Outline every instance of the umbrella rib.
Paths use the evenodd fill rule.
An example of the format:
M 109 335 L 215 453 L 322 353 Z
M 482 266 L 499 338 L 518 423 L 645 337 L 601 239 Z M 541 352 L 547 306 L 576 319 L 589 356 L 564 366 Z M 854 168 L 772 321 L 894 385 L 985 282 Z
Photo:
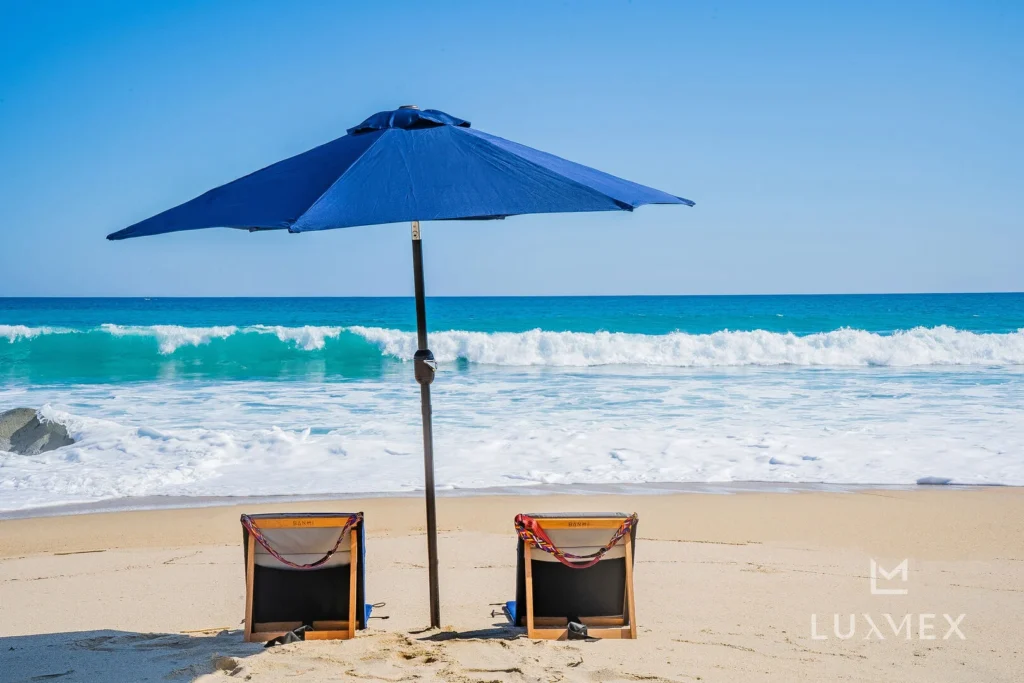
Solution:
M 301 231 L 293 231 L 292 227 L 321 202 L 325 196 L 345 178 L 348 173 L 362 161 L 367 155 L 390 131 L 390 129 L 383 131 L 380 136 L 369 145 L 356 160 L 347 167 L 343 173 L 336 178 L 334 182 L 319 195 L 316 200 L 312 203 L 294 219 L 288 227 L 288 231 L 292 233 Z
M 624 202 L 596 188 L 571 178 L 523 155 L 519 150 L 521 148 L 558 161 L 566 163 L 586 171 L 596 172 L 614 182 L 627 184 L 641 189 L 660 193 L 677 200 L 682 204 L 691 207 L 696 204 L 692 200 L 658 190 L 589 166 L 584 165 L 557 155 L 530 147 L 517 142 L 476 129 L 463 131 L 496 147 L 514 155 L 535 166 L 578 185 L 592 190 L 610 199 L 618 204 L 624 204 L 631 208 L 622 207 L 626 210 L 631 210 L 643 205 L 654 204 L 674 204 L 677 202 L 648 201 L 642 202 L 635 205 Z M 506 148 L 494 142 L 496 140 L 512 147 Z
M 638 206 L 646 204 L 653 204 L 658 202 L 645 202 L 635 206 L 614 197 L 598 189 L 556 171 L 534 161 L 516 152 L 508 150 L 503 150 L 514 155 L 521 160 L 532 167 L 541 171 L 546 174 L 563 180 L 575 186 L 609 199 L 617 205 L 620 209 L 631 212 Z M 487 138 L 498 136 L 490 136 L 488 133 L 483 136 L 469 133 L 463 129 L 459 130 L 466 132 L 475 138 L 499 149 L 503 149 Z M 574 164 L 576 163 L 561 157 L 555 157 L 563 161 Z M 620 181 L 632 182 L 604 173 Z M 682 200 L 687 203 L 690 200 Z M 678 200 L 683 198 L 676 197 Z M 532 150 L 534 148 L 527 148 Z M 598 172 L 603 173 L 603 171 Z

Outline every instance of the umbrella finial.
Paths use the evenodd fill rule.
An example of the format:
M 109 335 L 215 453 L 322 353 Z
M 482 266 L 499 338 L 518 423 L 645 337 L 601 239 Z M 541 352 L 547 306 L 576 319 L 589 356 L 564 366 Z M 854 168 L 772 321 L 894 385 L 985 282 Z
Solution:
M 416 105 L 401 105 L 398 109 L 376 113 L 357 126 L 346 131 L 351 135 L 355 135 L 394 128 L 412 130 L 441 126 L 470 127 L 469 122 L 432 109 L 422 110 Z

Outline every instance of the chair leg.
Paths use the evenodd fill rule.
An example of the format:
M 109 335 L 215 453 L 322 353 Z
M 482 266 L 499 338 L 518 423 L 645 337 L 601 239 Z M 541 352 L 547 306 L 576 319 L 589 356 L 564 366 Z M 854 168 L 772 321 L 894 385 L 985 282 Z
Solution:
M 357 625 L 357 607 L 362 607 L 356 605 L 357 593 L 357 586 L 359 573 L 359 562 L 357 529 L 354 527 L 350 529 L 350 575 L 349 598 L 349 613 L 348 638 L 354 638 Z
M 630 635 L 631 639 L 636 639 L 637 635 L 637 629 L 635 613 L 635 606 L 633 584 L 633 551 L 631 538 L 628 534 L 625 539 L 625 598 L 626 606 L 625 615 L 628 620 Z
M 253 623 L 254 577 L 255 541 L 253 536 L 249 533 L 247 543 L 246 576 L 246 594 L 245 611 L 244 640 L 250 643 L 252 639 Z
M 527 636 L 535 639 L 533 592 L 532 561 L 532 544 L 528 541 L 524 541 L 524 557 L 526 600 L 526 620 Z

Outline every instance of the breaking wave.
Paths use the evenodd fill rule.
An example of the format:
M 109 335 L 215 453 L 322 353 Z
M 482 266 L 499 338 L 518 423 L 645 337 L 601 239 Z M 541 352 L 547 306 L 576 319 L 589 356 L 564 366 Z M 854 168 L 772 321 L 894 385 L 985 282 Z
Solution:
M 430 334 L 430 347 L 440 362 L 516 366 L 578 367 L 622 365 L 686 368 L 745 366 L 786 366 L 889 367 L 983 365 L 1024 365 L 1024 329 L 1008 333 L 978 333 L 942 326 L 883 334 L 848 328 L 807 335 L 763 331 L 721 331 L 708 334 L 674 333 L 653 335 L 612 332 L 556 332 L 537 329 L 524 332 L 438 331 Z M 416 334 L 395 329 L 355 326 L 230 326 L 190 327 L 174 325 L 131 326 L 106 324 L 94 328 L 78 329 L 0 325 L 0 375 L 16 367 L 31 368 L 32 364 L 98 364 L 108 373 L 120 363 L 139 368 L 176 362 L 197 372 L 212 368 L 243 368 L 256 374 L 278 364 L 320 362 L 343 371 L 361 366 L 378 368 L 387 361 L 410 361 L 416 349 Z
M 216 340 L 223 340 L 238 334 L 247 334 L 274 335 L 282 343 L 291 344 L 304 351 L 322 350 L 327 340 L 337 338 L 342 331 L 342 327 L 327 327 L 313 326 L 291 327 L 258 325 L 240 328 L 236 326 L 188 327 L 175 325 L 125 326 L 110 324 L 103 324 L 100 329 L 117 337 L 131 336 L 142 337 L 151 337 L 157 340 L 160 354 L 170 354 L 184 346 L 200 346 Z
M 21 340 L 31 339 L 41 335 L 58 334 L 66 334 L 75 332 L 75 330 L 63 328 L 41 327 L 30 327 L 23 325 L 14 325 L 0 324 L 0 339 L 5 339 L 12 343 Z
M 983 334 L 943 327 L 917 328 L 885 335 L 849 328 L 803 336 L 765 331 L 722 331 L 709 334 L 691 334 L 676 332 L 664 335 L 648 335 L 610 332 L 584 333 L 534 330 L 520 333 L 493 333 L 449 331 L 430 334 L 430 348 L 440 362 L 453 362 L 460 359 L 473 363 L 515 366 L 555 366 L 578 367 L 609 365 L 638 365 L 676 367 L 775 366 L 906 366 L 929 365 L 1024 365 L 1024 329 L 1004 334 Z M 416 349 L 416 335 L 392 329 L 349 327 L 352 332 L 377 345 L 384 354 L 410 361 Z

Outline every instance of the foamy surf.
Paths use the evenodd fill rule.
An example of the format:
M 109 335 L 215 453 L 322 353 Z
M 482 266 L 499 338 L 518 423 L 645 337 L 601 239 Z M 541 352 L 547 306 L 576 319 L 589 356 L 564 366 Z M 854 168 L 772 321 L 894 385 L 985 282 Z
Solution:
M 129 326 L 104 324 L 99 329 L 116 337 L 130 336 L 143 337 L 150 337 L 156 340 L 161 354 L 171 354 L 181 347 L 206 345 L 218 340 L 224 340 L 236 335 L 272 335 L 284 344 L 308 351 L 324 349 L 326 339 L 336 339 L 342 331 L 342 327 L 312 326 L 290 327 L 278 325 L 191 327 L 175 325 Z
M 43 335 L 66 334 L 74 333 L 77 330 L 64 328 L 46 327 L 34 327 L 23 325 L 0 324 L 0 339 L 5 339 L 12 344 L 21 340 L 28 340 Z
M 693 368 L 757 366 L 840 367 L 875 367 L 1024 365 L 1024 329 L 1005 333 L 981 333 L 942 326 L 928 328 L 922 327 L 886 334 L 847 328 L 805 335 L 757 330 L 691 334 L 683 332 L 655 335 L 616 332 L 565 332 L 536 329 L 522 332 L 433 331 L 430 336 L 430 346 L 439 362 L 510 366 L 588 367 L 612 365 Z M 146 346 L 117 347 L 118 341 L 149 343 L 156 361 L 186 349 L 228 350 L 233 360 L 244 364 L 248 353 L 263 362 L 273 361 L 275 350 L 264 342 L 276 340 L 281 357 L 297 350 L 342 358 L 365 357 L 375 349 L 378 356 L 410 361 L 416 349 L 416 334 L 396 329 L 360 326 L 290 326 L 271 325 L 190 327 L 177 325 L 127 326 L 107 323 L 90 329 L 75 329 L 0 325 L 0 338 L 8 342 L 0 347 L 0 354 L 59 335 L 59 346 L 47 345 L 48 353 L 74 353 L 76 348 L 89 343 L 94 353 L 143 355 Z
M 954 484 L 1024 484 L 1024 386 L 1019 371 L 928 370 L 894 373 L 883 368 L 818 371 L 758 368 L 669 371 L 662 369 L 616 370 L 594 374 L 545 368 L 484 368 L 472 373 L 448 373 L 434 385 L 437 482 L 452 490 L 541 485 L 625 485 L 680 482 L 727 483 L 740 482 L 913 485 L 920 481 L 942 480 Z M 341 382 L 155 382 L 0 389 L 0 405 L 42 405 L 60 396 L 42 411 L 45 418 L 65 423 L 77 444 L 32 457 L 0 453 L 0 510 L 149 496 L 231 496 L 312 495 L 413 492 L 422 488 L 422 446 L 417 385 L 405 377 Z
M 586 487 L 767 484 L 855 485 L 1024 484 L 1024 295 L 988 295 L 765 297 L 504 298 L 432 300 L 430 346 L 442 364 L 433 387 L 437 481 L 451 491 L 560 485 Z M 38 506 L 126 499 L 403 493 L 422 487 L 420 407 L 410 361 L 416 349 L 411 302 L 399 299 L 14 300 L 0 300 L 0 408 L 47 406 L 43 417 L 63 422 L 78 442 L 41 456 L 0 455 L 0 510 L 30 510 Z
M 196 327 L 187 327 L 175 325 L 127 326 L 106 323 L 102 325 L 99 329 L 115 337 L 140 337 L 151 338 L 156 340 L 160 354 L 170 354 L 184 346 L 197 346 L 210 343 L 215 340 L 227 339 L 238 332 L 238 328 L 234 326 Z
M 725 331 L 698 335 L 679 332 L 663 335 L 650 335 L 609 332 L 587 333 L 534 330 L 520 333 L 446 331 L 431 333 L 430 346 L 439 362 L 467 361 L 486 365 L 578 367 L 609 365 L 634 365 L 699 368 L 741 366 L 837 366 L 1024 365 L 1024 330 L 1006 334 L 982 334 L 945 327 L 914 329 L 883 335 L 862 330 L 846 329 L 803 336 L 765 331 Z M 416 349 L 416 334 L 389 329 L 355 327 L 347 328 L 378 346 L 384 354 L 410 361 Z

